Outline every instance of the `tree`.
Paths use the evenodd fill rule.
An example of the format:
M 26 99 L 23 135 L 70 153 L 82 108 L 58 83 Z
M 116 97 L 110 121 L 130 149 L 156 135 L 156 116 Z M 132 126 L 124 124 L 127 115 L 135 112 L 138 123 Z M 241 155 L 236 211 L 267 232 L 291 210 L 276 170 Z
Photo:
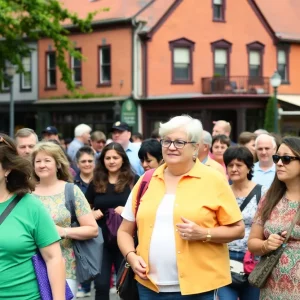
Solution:
M 274 132 L 274 118 L 275 114 L 274 107 L 275 100 L 274 97 L 270 97 L 267 104 L 265 113 L 264 128 L 266 130 L 269 132 Z
M 27 41 L 36 41 L 44 37 L 52 39 L 56 49 L 57 65 L 61 72 L 62 76 L 61 80 L 65 82 L 68 89 L 74 91 L 75 85 L 72 79 L 72 73 L 65 58 L 65 51 L 69 52 L 71 56 L 82 59 L 81 53 L 75 50 L 74 46 L 68 38 L 69 32 L 63 24 L 71 24 L 76 27 L 82 32 L 91 32 L 91 22 L 95 15 L 101 11 L 109 10 L 105 8 L 88 14 L 85 19 L 80 19 L 77 14 L 70 12 L 62 6 L 58 0 L 0 0 L 0 34 L 1 38 L 0 45 L 0 88 L 3 81 L 7 80 L 5 76 L 5 66 L 8 61 L 17 66 L 17 72 L 22 74 L 24 71 L 22 64 L 22 57 L 29 55 L 32 50 L 28 46 Z

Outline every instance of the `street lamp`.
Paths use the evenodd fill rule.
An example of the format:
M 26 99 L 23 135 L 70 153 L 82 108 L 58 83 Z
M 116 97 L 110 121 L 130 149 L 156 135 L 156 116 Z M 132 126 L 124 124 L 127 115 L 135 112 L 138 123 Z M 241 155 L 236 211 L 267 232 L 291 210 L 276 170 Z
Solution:
M 9 80 L 10 92 L 10 115 L 9 130 L 9 134 L 11 138 L 14 138 L 14 107 L 13 88 L 13 79 L 16 72 L 16 69 L 14 65 L 9 62 L 7 63 L 6 64 L 6 68 L 5 73 Z
M 276 70 L 270 79 L 270 83 L 271 85 L 274 89 L 274 126 L 274 132 L 277 133 L 278 133 L 278 107 L 277 92 L 278 88 L 281 84 L 281 77 L 277 70 Z
M 117 121 L 121 120 L 120 119 L 121 111 L 121 107 L 119 103 L 119 101 L 116 101 L 113 107 L 111 108 L 113 108 L 114 118 L 114 122 Z

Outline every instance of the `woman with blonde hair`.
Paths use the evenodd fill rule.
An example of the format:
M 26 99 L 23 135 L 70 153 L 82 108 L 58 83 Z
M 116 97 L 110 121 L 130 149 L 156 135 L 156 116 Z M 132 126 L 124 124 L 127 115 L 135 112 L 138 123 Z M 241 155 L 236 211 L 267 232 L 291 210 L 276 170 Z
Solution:
M 14 141 L 5 134 L 0 134 L 0 216 L 11 205 L 18 200 L 16 205 L 3 221 L 0 226 L 0 299 L 28 300 L 37 300 L 41 298 L 32 261 L 32 257 L 39 251 L 46 263 L 53 299 L 64 299 L 65 293 L 65 276 L 64 263 L 59 245 L 60 238 L 58 234 L 53 221 L 44 207 L 31 193 L 34 189 L 35 184 L 32 178 L 32 166 L 28 160 L 18 155 Z
M 73 249 L 72 240 L 84 240 L 93 238 L 98 235 L 98 228 L 88 203 L 80 189 L 74 185 L 75 207 L 75 211 L 80 227 L 71 228 L 71 216 L 69 211 L 65 205 L 65 187 L 67 182 L 72 182 L 72 177 L 69 170 L 69 163 L 61 147 L 51 142 L 41 142 L 36 145 L 32 154 L 32 161 L 34 168 L 34 176 L 37 181 L 36 189 L 34 193 L 42 202 L 55 222 L 57 231 L 59 235 L 62 239 L 60 243 L 63 255 L 66 261 L 66 277 L 73 294 L 76 295 L 77 286 L 76 277 L 76 263 Z
M 197 159 L 199 143 L 203 132 L 201 122 L 188 116 L 178 116 L 165 123 L 160 123 L 160 130 L 163 159 L 166 162 L 155 170 L 147 190 L 142 197 L 136 218 L 135 214 L 138 191 L 143 178 L 136 184 L 122 214 L 123 221 L 118 232 L 118 243 L 121 251 L 135 273 L 138 287 L 140 300 L 172 299 L 201 300 L 211 300 L 216 299 L 216 290 L 220 287 L 231 283 L 228 248 L 227 243 L 244 236 L 244 226 L 241 213 L 232 191 L 222 175 L 217 171 L 204 165 Z M 139 246 L 135 249 L 133 237 L 137 225 Z

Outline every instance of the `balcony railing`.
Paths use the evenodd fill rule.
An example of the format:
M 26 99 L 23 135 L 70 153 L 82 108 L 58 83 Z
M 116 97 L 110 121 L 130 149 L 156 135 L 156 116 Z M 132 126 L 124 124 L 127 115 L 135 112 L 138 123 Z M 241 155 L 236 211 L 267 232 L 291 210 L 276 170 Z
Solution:
M 202 78 L 202 94 L 233 94 L 237 95 L 239 94 L 243 95 L 248 94 L 258 94 L 265 95 L 269 94 L 270 89 L 269 78 L 267 77 L 259 77 L 237 76 L 230 77 L 210 77 Z

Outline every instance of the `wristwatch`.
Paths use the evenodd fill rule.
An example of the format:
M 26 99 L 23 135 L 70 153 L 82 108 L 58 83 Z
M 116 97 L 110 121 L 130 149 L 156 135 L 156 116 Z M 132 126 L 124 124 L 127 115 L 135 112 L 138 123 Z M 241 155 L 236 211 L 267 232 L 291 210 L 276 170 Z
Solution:
M 203 242 L 207 242 L 211 241 L 212 235 L 211 237 L 210 230 L 211 229 L 207 229 L 206 240 L 203 240 Z

